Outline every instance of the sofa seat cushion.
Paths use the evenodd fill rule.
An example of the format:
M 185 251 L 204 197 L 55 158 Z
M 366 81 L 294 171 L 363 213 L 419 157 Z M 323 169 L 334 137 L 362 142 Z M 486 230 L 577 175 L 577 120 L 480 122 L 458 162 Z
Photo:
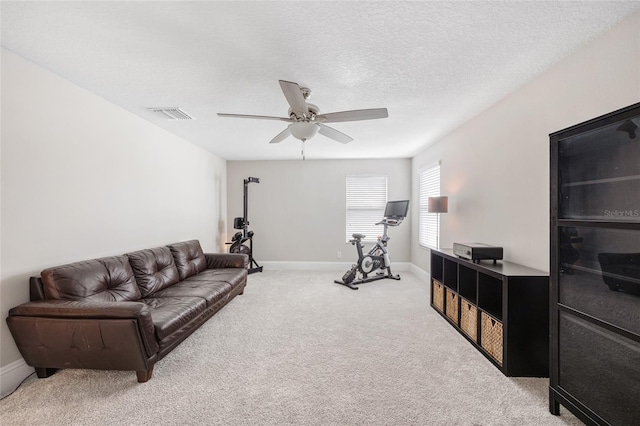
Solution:
M 225 282 L 229 284 L 234 288 L 241 283 L 245 282 L 245 269 L 207 269 L 198 274 L 186 279 L 185 282 Z
M 199 297 L 168 297 L 158 298 L 153 297 L 140 300 L 151 308 L 151 318 L 155 328 L 155 332 L 158 339 L 162 340 L 169 336 L 202 314 L 206 308 L 206 303 L 204 299 Z
M 206 269 L 206 259 L 202 249 L 198 240 L 187 241 L 168 245 L 168 246 L 174 258 L 175 263 L 178 270 L 180 280 L 183 280 L 200 272 Z
M 133 252 L 127 254 L 130 263 L 143 298 L 151 295 L 160 290 L 178 282 L 179 276 L 171 251 L 168 247 L 160 247 Z
M 154 298 L 171 297 L 199 297 L 205 300 L 208 306 L 212 306 L 229 293 L 232 287 L 229 283 L 223 281 L 211 282 L 194 281 L 188 279 L 154 294 Z
M 122 255 L 78 262 L 46 269 L 41 274 L 45 297 L 49 299 L 60 300 L 79 300 L 84 299 L 96 301 L 135 301 L 142 298 L 127 256 Z

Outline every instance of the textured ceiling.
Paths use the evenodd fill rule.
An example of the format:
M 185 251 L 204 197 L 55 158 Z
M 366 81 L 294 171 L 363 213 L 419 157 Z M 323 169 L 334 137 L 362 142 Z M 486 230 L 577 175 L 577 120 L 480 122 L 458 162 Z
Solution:
M 306 158 L 376 158 L 413 156 L 624 18 L 640 8 L 639 1 L 591 2 L 325 2 L 321 1 L 257 2 L 1 2 L 2 46 L 44 67 L 139 116 L 228 160 L 300 159 L 301 142 L 290 137 L 278 145 L 267 143 L 287 126 L 285 122 L 217 117 L 217 112 L 286 116 L 288 107 L 277 80 L 291 80 L 312 89 L 310 101 L 325 113 L 345 110 L 386 107 L 390 113 L 387 119 L 331 124 L 336 129 L 354 138 L 347 146 L 318 135 L 306 143 Z M 146 108 L 178 106 L 196 118 L 192 121 L 167 121 Z

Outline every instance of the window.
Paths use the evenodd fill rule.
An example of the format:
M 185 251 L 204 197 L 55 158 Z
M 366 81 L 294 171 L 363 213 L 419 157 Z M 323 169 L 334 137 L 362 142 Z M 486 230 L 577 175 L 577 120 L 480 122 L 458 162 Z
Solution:
M 351 175 L 346 177 L 346 241 L 352 240 L 352 233 L 361 233 L 367 237 L 362 241 L 369 242 L 374 242 L 383 231 L 381 225 L 374 225 L 384 217 L 384 211 L 387 201 L 387 177 L 382 175 Z
M 419 244 L 424 247 L 437 247 L 439 238 L 439 222 L 438 213 L 429 213 L 428 208 L 428 197 L 440 196 L 440 166 L 439 163 L 435 165 L 425 167 L 419 170 Z

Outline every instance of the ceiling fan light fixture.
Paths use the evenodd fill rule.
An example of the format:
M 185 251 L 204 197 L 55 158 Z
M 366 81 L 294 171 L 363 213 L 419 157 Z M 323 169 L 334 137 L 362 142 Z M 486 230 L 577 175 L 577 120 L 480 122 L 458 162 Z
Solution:
M 308 140 L 312 138 L 318 132 L 319 128 L 317 124 L 310 122 L 295 122 L 288 126 L 292 136 L 300 140 Z

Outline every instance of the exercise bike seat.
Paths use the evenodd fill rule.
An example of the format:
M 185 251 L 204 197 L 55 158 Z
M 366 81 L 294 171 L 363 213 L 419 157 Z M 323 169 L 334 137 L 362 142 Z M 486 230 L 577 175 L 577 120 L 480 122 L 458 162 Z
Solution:
M 363 234 L 358 233 L 354 233 L 353 235 L 352 233 L 352 237 L 357 240 L 361 240 L 365 238 L 366 236 Z

